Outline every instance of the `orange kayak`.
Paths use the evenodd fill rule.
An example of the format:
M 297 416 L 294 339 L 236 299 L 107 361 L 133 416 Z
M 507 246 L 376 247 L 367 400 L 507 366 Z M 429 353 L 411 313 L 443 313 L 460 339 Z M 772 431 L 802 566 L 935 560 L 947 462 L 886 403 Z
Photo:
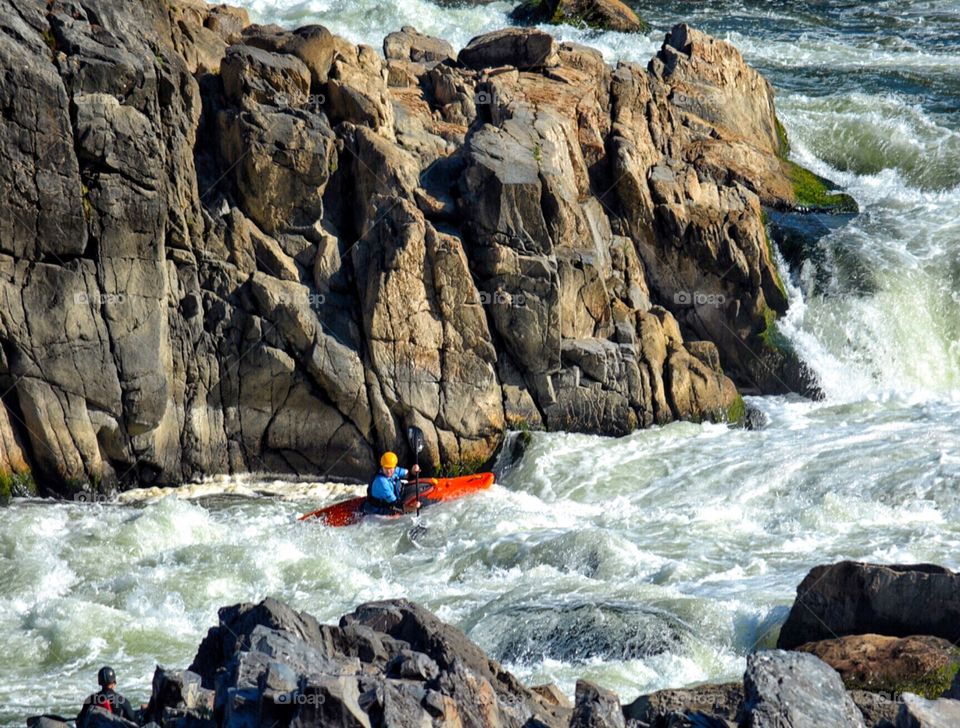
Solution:
M 489 472 L 451 478 L 420 478 L 420 503 L 424 506 L 443 501 L 453 500 L 490 487 L 495 479 L 494 474 Z M 359 523 L 367 514 L 364 508 L 367 497 L 356 497 L 301 515 L 298 520 L 320 519 L 330 526 L 339 527 Z

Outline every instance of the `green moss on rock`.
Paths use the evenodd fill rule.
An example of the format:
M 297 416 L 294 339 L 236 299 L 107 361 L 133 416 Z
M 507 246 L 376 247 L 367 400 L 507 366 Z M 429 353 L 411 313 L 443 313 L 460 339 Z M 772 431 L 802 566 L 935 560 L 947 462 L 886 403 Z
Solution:
M 779 143 L 779 154 L 782 158 L 786 159 L 790 152 L 791 148 L 787 133 L 784 126 L 776 116 L 775 121 L 776 131 Z
M 468 458 L 448 463 L 434 463 L 434 468 L 438 477 L 457 477 L 474 474 L 480 472 L 487 461 L 483 458 L 479 457 Z
M 38 491 L 36 483 L 30 471 L 16 472 L 4 471 L 0 470 L 0 505 L 7 505 L 13 497 L 28 497 L 37 495 Z
M 960 652 L 955 652 L 954 661 L 940 668 L 916 677 L 899 680 L 878 678 L 870 680 L 863 680 L 848 676 L 844 681 L 845 687 L 849 690 L 862 690 L 872 692 L 881 692 L 899 696 L 906 692 L 910 692 L 930 700 L 934 700 L 942 696 L 951 686 L 955 677 L 960 669 Z
M 799 207 L 814 211 L 838 213 L 859 213 L 859 208 L 855 200 L 849 194 L 832 192 L 830 182 L 799 165 L 788 160 L 783 160 L 784 170 L 794 189 L 796 199 L 795 204 Z
M 777 313 L 772 309 L 768 307 L 763 312 L 765 325 L 764 330 L 758 335 L 765 347 L 774 351 L 780 351 L 789 348 L 789 342 L 786 338 L 779 330 L 777 324 Z
M 726 422 L 733 424 L 738 424 L 744 421 L 747 411 L 746 405 L 742 396 L 738 393 L 734 401 L 728 409 L 726 413 Z

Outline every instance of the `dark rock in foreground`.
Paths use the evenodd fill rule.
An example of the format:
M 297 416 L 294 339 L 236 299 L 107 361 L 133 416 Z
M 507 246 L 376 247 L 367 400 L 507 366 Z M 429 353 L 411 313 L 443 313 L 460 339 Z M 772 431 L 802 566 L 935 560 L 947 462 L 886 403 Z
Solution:
M 202 644 L 193 665 L 204 685 L 217 688 L 213 719 L 222 726 L 277 725 L 414 726 L 418 725 L 511 726 L 538 725 L 557 728 L 568 725 L 571 711 L 541 692 L 529 690 L 485 654 L 459 630 L 446 624 L 418 605 L 403 600 L 365 604 L 341 619 L 339 626 L 321 625 L 309 614 L 297 612 L 270 598 L 256 605 L 244 604 L 222 609 L 220 625 L 211 629 Z
M 813 568 L 797 589 L 796 601 L 778 637 L 778 647 L 792 649 L 804 643 L 857 634 L 873 634 L 903 637 L 914 635 L 929 635 L 942 638 L 954 644 L 960 643 L 960 576 L 945 567 L 926 564 L 918 565 L 879 565 L 847 561 Z
M 952 666 L 951 645 L 935 638 L 876 638 L 837 639 L 806 646 L 809 652 L 774 650 L 749 654 L 743 683 L 711 684 L 644 695 L 623 707 L 615 694 L 593 683 L 578 680 L 574 704 L 554 684 L 528 688 L 460 631 L 413 602 L 402 600 L 365 603 L 340 619 L 337 625 L 322 624 L 314 617 L 270 598 L 256 604 L 237 604 L 220 609 L 218 625 L 208 631 L 188 672 L 156 668 L 150 702 L 142 718 L 165 728 L 279 728 L 315 726 L 497 728 L 785 728 L 958 728 L 960 721 L 960 677 L 941 698 L 932 701 L 883 682 L 908 678 L 912 685 L 931 684 L 923 672 L 938 673 L 945 659 Z M 892 573 L 950 577 L 953 573 L 938 567 L 884 567 L 843 563 L 835 565 L 840 572 L 855 567 Z M 837 665 L 852 685 L 890 688 L 886 691 L 847 690 L 839 672 L 815 655 L 820 654 Z M 93 728 L 122 728 L 117 718 L 98 711 Z M 28 719 L 30 728 L 64 728 L 53 716 Z M 884 679 L 873 683 L 858 672 L 866 665 Z M 830 567 L 820 567 L 815 573 L 829 573 Z
M 725 684 L 707 684 L 691 688 L 664 690 L 648 695 L 641 696 L 631 703 L 623 707 L 624 716 L 629 720 L 652 726 L 672 725 L 693 714 L 707 715 L 720 719 L 735 721 L 743 700 L 743 685 L 739 682 Z
M 756 728 L 864 728 L 863 716 L 845 689 L 839 676 L 834 670 L 812 655 L 777 650 L 755 653 L 749 656 L 744 681 L 744 701 L 740 715 L 741 723 Z

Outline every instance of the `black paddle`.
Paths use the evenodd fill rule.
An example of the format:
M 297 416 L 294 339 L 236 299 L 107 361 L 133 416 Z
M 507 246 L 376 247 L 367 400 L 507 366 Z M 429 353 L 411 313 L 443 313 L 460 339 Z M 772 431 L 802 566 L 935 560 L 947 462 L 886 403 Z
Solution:
M 419 453 L 423 450 L 424 444 L 423 431 L 416 427 L 410 426 L 407 431 L 408 439 L 411 448 L 415 454 L 415 461 L 417 468 L 415 474 L 415 489 L 417 505 L 416 520 L 416 525 L 410 530 L 409 535 L 412 541 L 426 533 L 426 526 L 420 522 L 420 509 L 421 511 L 419 484 Z

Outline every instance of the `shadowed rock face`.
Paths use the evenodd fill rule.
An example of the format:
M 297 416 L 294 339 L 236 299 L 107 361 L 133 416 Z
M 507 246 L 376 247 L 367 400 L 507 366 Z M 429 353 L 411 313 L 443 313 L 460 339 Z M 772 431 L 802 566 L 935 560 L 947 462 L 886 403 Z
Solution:
M 626 63 L 611 69 L 593 49 L 557 43 L 542 31 L 512 29 L 473 40 L 455 62 L 450 46 L 406 28 L 386 40 L 386 59 L 314 25 L 294 31 L 249 25 L 243 12 L 186 0 L 1 2 L 0 60 L 8 71 L 0 81 L 0 390 L 0 473 L 35 476 L 48 490 L 68 495 L 81 487 L 176 483 L 205 474 L 262 471 L 366 478 L 380 449 L 397 448 L 409 424 L 425 430 L 427 463 L 477 466 L 493 454 L 510 424 L 613 434 L 677 419 L 722 420 L 741 410 L 735 382 L 761 392 L 804 388 L 795 358 L 770 344 L 770 324 L 786 307 L 761 218 L 761 203 L 787 209 L 797 201 L 781 167 L 771 88 L 729 45 L 678 25 L 648 70 Z
M 813 568 L 798 587 L 796 600 L 778 638 L 778 648 L 793 649 L 805 643 L 853 635 L 873 634 L 894 637 L 909 637 L 915 635 L 928 635 L 946 640 L 955 646 L 960 640 L 960 575 L 944 567 L 930 564 L 906 565 L 885 565 L 846 561 Z

